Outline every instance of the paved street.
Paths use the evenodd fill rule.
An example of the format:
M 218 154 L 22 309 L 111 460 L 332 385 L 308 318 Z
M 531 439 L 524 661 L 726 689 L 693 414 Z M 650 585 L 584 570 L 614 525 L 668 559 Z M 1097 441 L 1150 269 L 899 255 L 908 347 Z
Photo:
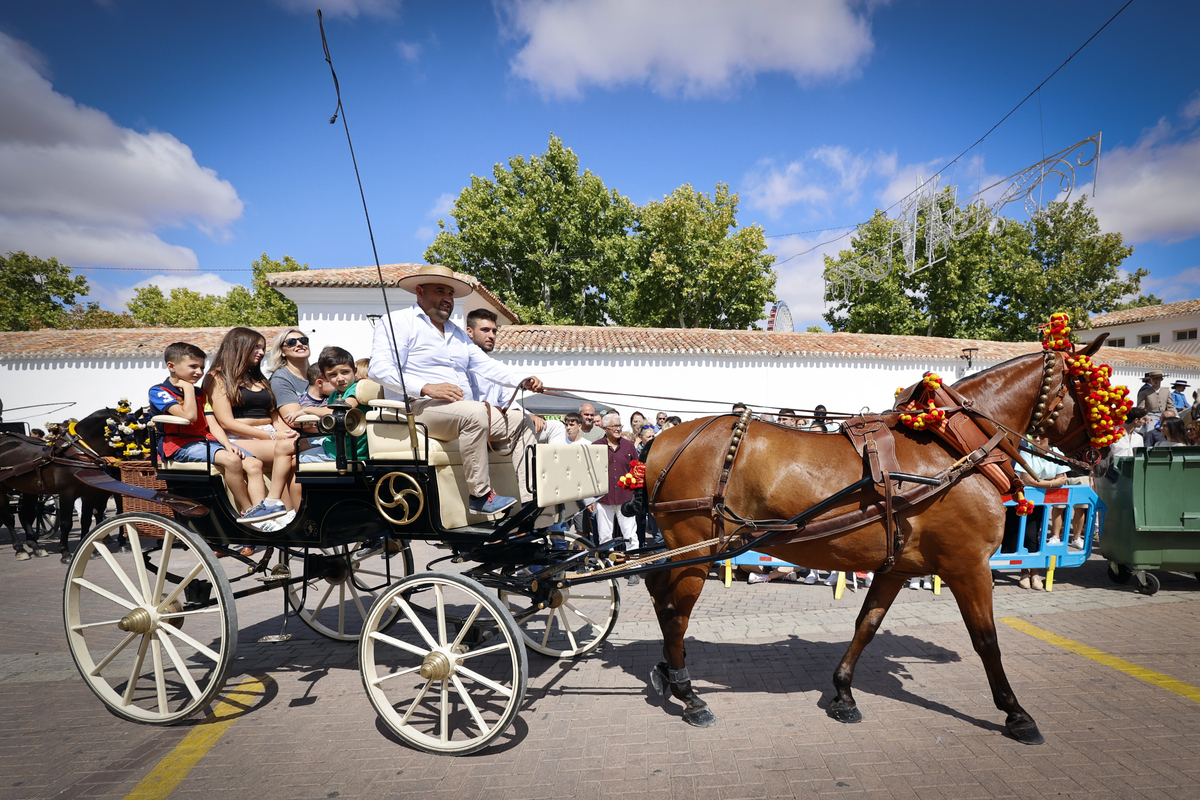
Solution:
M 287 644 L 258 644 L 259 636 L 278 632 L 281 597 L 275 592 L 239 601 L 239 652 L 228 687 L 257 677 L 266 687 L 174 788 L 174 798 L 376 798 L 405 796 L 470 800 L 642 797 L 669 799 L 837 796 L 861 798 L 1200 798 L 1200 584 L 1192 575 L 1161 573 L 1162 590 L 1152 598 L 1106 580 L 1103 562 L 1096 558 L 1080 569 L 1058 571 L 1053 593 L 1024 592 L 1009 574 L 996 580 L 997 617 L 1011 617 L 1175 680 L 1176 692 L 1003 624 L 998 627 L 1007 671 L 1023 705 L 1035 715 L 1048 741 L 1041 747 L 1021 746 L 1006 735 L 950 593 L 905 590 L 858 667 L 855 687 L 864 722 L 845 726 L 826 716 L 832 670 L 847 644 L 862 592 L 837 599 L 823 586 L 709 582 L 690 630 L 689 665 L 697 686 L 719 719 L 715 728 L 694 729 L 681 722 L 679 702 L 664 702 L 647 687 L 646 674 L 659 657 L 659 639 L 644 587 L 622 587 L 622 615 L 610 640 L 598 653 L 577 663 L 556 662 L 531 653 L 529 689 L 519 718 L 495 747 L 462 759 L 422 754 L 394 741 L 377 720 L 361 686 L 355 646 L 326 640 L 293 620 Z M 127 797 L 204 719 L 168 729 L 132 724 L 110 715 L 81 680 L 68 653 L 62 622 L 63 567 L 56 557 L 17 563 L 4 537 L 0 569 L 6 623 L 0 630 L 0 798 Z M 418 569 L 438 551 L 417 552 Z

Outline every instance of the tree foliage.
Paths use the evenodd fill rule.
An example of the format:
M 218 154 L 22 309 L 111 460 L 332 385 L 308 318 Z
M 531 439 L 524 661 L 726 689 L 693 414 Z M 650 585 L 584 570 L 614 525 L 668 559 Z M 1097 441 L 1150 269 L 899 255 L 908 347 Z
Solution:
M 174 289 L 166 296 L 159 287 L 151 285 L 137 290 L 133 299 L 127 305 L 130 313 L 137 322 L 144 325 L 175 327 L 279 326 L 297 324 L 296 305 L 267 284 L 266 277 L 269 273 L 306 270 L 310 267 L 285 254 L 282 260 L 273 260 L 264 252 L 259 260 L 252 262 L 252 289 L 237 284 L 224 295 L 205 294 L 183 287 Z
M 17 250 L 0 257 L 0 319 L 0 329 L 17 331 L 36 330 L 45 327 L 62 327 L 68 318 L 68 309 L 76 303 L 77 297 L 88 294 L 88 283 L 83 276 L 72 277 L 70 267 L 59 263 L 56 258 L 42 259 Z
M 586 169 L 580 174 L 577 155 L 552 135 L 547 152 L 539 156 L 510 158 L 507 168 L 497 163 L 491 179 L 472 176 L 470 185 L 462 190 L 453 208 L 454 230 L 439 220 L 441 231 L 424 254 L 425 259 L 476 276 L 527 323 L 604 325 L 605 307 L 602 292 L 618 278 L 628 260 L 629 244 L 627 232 L 634 222 L 634 204 L 614 190 L 607 189 L 601 179 Z
M 1132 252 L 1119 234 L 1101 233 L 1094 214 L 1082 199 L 1074 203 L 1052 202 L 1024 223 L 1001 217 L 962 240 L 950 242 L 944 249 L 945 258 L 931 265 L 925 256 L 924 211 L 919 218 L 915 268 L 910 275 L 905 268 L 900 245 L 892 236 L 893 221 L 880 212 L 859 227 L 849 249 L 826 259 L 826 276 L 835 268 L 870 253 L 883 253 L 892 248 L 893 269 L 879 282 L 866 281 L 853 288 L 849 300 L 827 294 L 831 307 L 824 317 L 832 330 L 1019 341 L 1039 339 L 1039 328 L 1056 310 L 1069 312 L 1077 327 L 1091 315 L 1114 310 L 1122 297 L 1137 294 L 1145 269 L 1123 276 L 1119 266 Z M 940 200 L 947 205 L 952 201 L 948 191 Z
M 765 253 L 765 233 L 758 224 L 737 231 L 738 198 L 726 184 L 718 184 L 713 195 L 702 193 L 685 184 L 660 201 L 652 201 L 638 209 L 633 241 L 633 256 L 619 285 L 608 288 L 610 318 L 618 324 L 631 326 L 742 329 L 750 328 L 762 318 L 764 306 L 774 300 L 775 275 L 770 268 L 776 257 Z
M 101 308 L 96 301 L 77 303 L 68 310 L 65 322 L 62 327 L 75 330 L 94 329 L 135 328 L 146 327 L 127 312 L 116 312 Z
M 773 256 L 765 254 L 764 231 L 756 226 L 736 231 L 737 196 L 721 183 L 710 197 L 686 184 L 660 200 L 638 207 L 588 170 L 580 171 L 578 157 L 553 135 L 546 152 L 527 160 L 519 155 L 494 168 L 492 179 L 473 176 L 454 204 L 452 227 L 439 219 L 440 232 L 424 255 L 425 259 L 478 277 L 527 323 L 561 324 L 747 328 L 760 319 L 765 304 L 774 298 Z

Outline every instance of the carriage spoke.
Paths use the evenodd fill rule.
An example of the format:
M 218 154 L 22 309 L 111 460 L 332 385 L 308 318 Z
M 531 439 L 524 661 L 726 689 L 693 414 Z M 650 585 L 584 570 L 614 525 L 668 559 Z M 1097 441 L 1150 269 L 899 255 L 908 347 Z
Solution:
M 480 728 L 481 734 L 487 734 L 490 730 L 489 726 L 487 725 L 473 700 L 457 675 L 451 675 L 451 679 L 456 689 L 467 707 L 477 726 Z
M 311 613 L 312 617 L 315 618 L 323 608 L 333 590 L 334 586 L 333 584 L 329 584 L 324 594 L 316 606 Z
M 339 635 L 345 635 L 345 618 L 346 600 L 345 596 L 346 592 L 345 588 L 346 584 L 343 582 L 338 585 L 339 592 L 338 613 L 338 625 L 337 630 Z
M 157 594 L 151 596 L 150 583 L 142 553 L 140 538 L 137 534 L 135 526 L 125 526 L 128 540 L 130 543 L 134 565 L 143 598 L 149 602 L 153 602 Z
M 371 680 L 371 685 L 373 686 L 378 687 L 386 681 L 398 677 L 411 674 L 420 670 L 421 666 L 416 666 L 397 671 Z
M 115 625 L 121 621 L 119 618 L 111 620 L 75 625 L 71 626 L 71 631 L 77 633 L 89 628 Z
M 131 703 L 144 662 L 145 656 L 152 637 L 148 634 L 144 634 L 142 640 L 139 645 L 137 654 L 132 667 L 130 673 L 122 698 L 122 705 L 127 706 Z
M 189 692 L 194 700 L 198 700 L 202 699 L 202 694 L 198 686 L 187 667 L 184 663 L 174 645 L 168 637 L 159 637 L 161 642 L 177 672 L 183 681 Z
M 220 659 L 220 655 L 181 630 L 171 625 L 159 626 L 159 630 L 164 631 L 173 636 L 177 637 L 192 647 L 198 652 L 203 654 L 215 663 L 219 663 Z
M 574 635 L 573 631 L 566 616 L 565 612 L 561 607 L 557 610 L 561 625 L 566 633 L 572 649 L 574 651 L 580 649 Z
M 459 646 L 469 630 L 470 630 L 482 609 L 482 604 L 477 603 L 469 615 L 464 621 L 455 640 L 451 646 L 451 649 Z
M 165 533 L 162 544 L 162 551 L 161 560 L 156 578 L 153 596 L 156 600 L 162 596 L 173 548 L 174 542 L 176 538 L 174 532 L 168 529 Z
M 466 653 L 455 656 L 460 662 L 466 659 L 508 649 L 509 645 L 504 642 L 480 648 L 474 649 Z
M 365 620 L 367 616 L 367 612 L 364 606 L 360 595 L 356 587 L 350 582 L 349 586 L 352 598 L 360 616 L 360 620 Z
M 573 599 L 600 600 L 610 600 L 612 595 L 589 595 L 572 593 L 568 596 Z
M 157 608 L 164 608 L 170 605 L 185 589 L 205 568 L 204 564 L 201 560 L 188 573 L 172 591 L 167 597 L 158 602 Z
M 144 597 L 130 580 L 124 569 L 119 565 L 109 550 L 101 542 L 97 541 L 93 543 L 94 550 L 99 553 L 114 575 L 119 580 L 136 604 L 143 602 Z
M 404 641 L 397 639 L 382 633 L 373 632 L 369 634 L 370 638 L 376 641 L 384 643 L 418 656 L 424 658 L 430 651 L 421 649 Z
M 162 649 L 161 645 L 156 634 L 151 643 L 158 708 L 160 714 L 165 714 L 168 712 L 164 670 L 163 671 Z
M 600 628 L 599 624 L 586 614 L 582 612 L 569 602 L 563 602 L 563 608 L 569 609 L 569 610 L 595 628 Z
M 511 697 L 514 691 L 494 681 L 459 664 L 457 668 L 457 672 L 462 674 L 477 682 L 482 684 L 505 697 Z
M 193 616 L 221 613 L 221 608 L 214 606 L 207 608 L 199 609 L 188 611 L 172 612 L 159 614 L 160 619 L 168 620 L 169 619 L 180 619 Z
M 437 610 L 436 615 L 438 630 L 438 644 L 444 647 L 447 643 L 446 615 L 445 606 L 445 599 L 443 587 L 440 583 L 435 583 L 434 588 Z M 443 697 L 445 694 L 445 686 L 443 686 Z
M 425 684 L 417 695 L 400 721 L 401 725 L 406 725 L 416 708 L 426 695 L 433 682 L 433 678 L 427 680 Z
M 101 587 L 83 578 L 75 578 L 72 582 L 76 585 L 90 590 L 110 600 L 128 610 L 134 609 L 136 605 Z
M 431 649 L 435 649 L 439 646 L 426 627 L 420 620 L 411 606 L 402 596 L 398 595 L 394 599 L 400 606 L 405 615 L 412 624 L 414 628 L 426 642 Z
M 440 696 L 440 730 L 439 734 L 441 742 L 449 742 L 449 681 L 444 679 L 441 681 Z
M 514 614 L 514 620 L 520 625 L 545 609 L 530 608 L 530 609 L 520 614 Z
M 544 648 L 547 647 L 547 643 L 552 630 L 555 618 L 555 614 L 553 610 L 551 610 L 547 617 L 545 624 L 545 629 L 540 646 Z
M 131 632 L 102 659 L 94 667 L 90 674 L 95 677 L 101 676 L 102 672 L 114 658 L 118 655 L 139 635 L 135 632 Z

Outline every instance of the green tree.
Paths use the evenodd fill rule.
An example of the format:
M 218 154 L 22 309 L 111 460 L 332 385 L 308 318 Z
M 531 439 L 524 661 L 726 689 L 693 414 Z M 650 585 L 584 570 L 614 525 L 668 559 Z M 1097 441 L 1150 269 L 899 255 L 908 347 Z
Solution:
M 75 330 L 90 329 L 136 328 L 144 326 L 135 319 L 128 312 L 122 313 L 112 311 L 101 308 L 97 302 L 82 302 L 74 305 L 68 310 L 65 322 L 62 327 Z
M 61 327 L 68 319 L 68 309 L 76 303 L 77 296 L 88 294 L 88 283 L 83 276 L 72 277 L 70 267 L 59 263 L 56 258 L 42 259 L 17 250 L 0 257 L 0 318 L 0 330 L 36 330 L 43 327 Z
M 1017 341 L 1034 341 L 1041 335 L 1037 327 L 1056 311 L 1068 311 L 1077 326 L 1091 314 L 1113 310 L 1121 297 L 1136 293 L 1147 271 L 1139 270 L 1123 278 L 1118 267 L 1133 249 L 1123 245 L 1120 234 L 1101 234 L 1093 212 L 1080 200 L 1074 204 L 1052 203 L 1024 223 L 1000 217 L 961 240 L 940 247 L 931 265 L 925 255 L 926 211 L 919 214 L 914 272 L 905 269 L 901 245 L 891 234 L 896 223 L 881 212 L 859 227 L 850 249 L 825 259 L 827 279 L 844 265 L 868 254 L 885 255 L 890 247 L 893 266 L 880 281 L 861 280 L 851 285 L 849 300 L 832 291 L 825 298 L 832 304 L 824 317 L 833 330 Z M 938 202 L 945 213 L 952 197 L 947 190 Z
M 632 261 L 619 283 L 608 287 L 608 314 L 615 323 L 628 326 L 739 329 L 751 328 L 761 318 L 764 306 L 774 300 L 775 275 L 771 268 L 776 256 L 765 253 L 765 233 L 758 224 L 738 230 L 737 219 L 738 196 L 725 184 L 718 184 L 713 195 L 698 192 L 686 183 L 659 201 L 652 201 L 638 209 Z
M 1148 295 L 1140 295 L 1126 302 L 1119 303 L 1111 310 L 1117 311 L 1150 306 L 1161 305 L 1163 301 L 1152 293 Z
M 159 287 L 153 285 L 138 289 L 127 307 L 133 318 L 142 324 L 164 327 L 223 327 L 240 325 L 257 327 L 291 325 L 297 322 L 296 305 L 267 284 L 266 276 L 271 273 L 310 269 L 307 264 L 299 264 L 293 257 L 285 255 L 282 260 L 272 260 L 264 252 L 260 259 L 252 263 L 252 289 L 237 284 L 224 295 L 203 294 L 187 288 L 175 288 L 166 296 Z
M 452 210 L 453 228 L 438 220 L 440 232 L 423 256 L 427 260 L 476 276 L 527 323 L 605 325 L 605 292 L 613 289 L 628 262 L 631 243 L 627 232 L 635 220 L 635 205 L 616 191 L 607 189 L 600 178 L 587 169 L 580 173 L 578 157 L 552 134 L 546 153 L 528 159 L 515 155 L 506 166 L 495 164 L 492 179 L 472 176 L 470 185 L 462 190 Z

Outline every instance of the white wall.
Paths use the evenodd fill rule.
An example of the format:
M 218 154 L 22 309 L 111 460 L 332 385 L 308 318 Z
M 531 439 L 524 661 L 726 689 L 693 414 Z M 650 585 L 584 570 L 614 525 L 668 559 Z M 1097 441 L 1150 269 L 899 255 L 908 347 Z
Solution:
M 6 409 L 32 404 L 74 402 L 73 406 L 56 411 L 52 408 L 5 412 L 4 422 L 26 421 L 30 427 L 44 428 L 47 422 L 60 422 L 69 418 L 80 419 L 101 408 L 115 406 L 121 398 L 126 398 L 137 408 L 147 404 L 149 387 L 165 380 L 167 373 L 159 355 L 152 359 L 86 359 L 6 360 L 0 364 L 0 396 Z
M 1190 314 L 1153 319 L 1125 325 L 1093 328 L 1089 333 L 1093 334 L 1108 333 L 1110 338 L 1125 338 L 1125 349 L 1139 347 L 1139 337 L 1144 335 L 1159 334 L 1160 342 L 1151 346 L 1160 349 L 1167 350 L 1193 356 L 1200 356 L 1200 338 L 1179 342 L 1175 342 L 1175 332 L 1195 329 L 1200 331 L 1200 314 Z

